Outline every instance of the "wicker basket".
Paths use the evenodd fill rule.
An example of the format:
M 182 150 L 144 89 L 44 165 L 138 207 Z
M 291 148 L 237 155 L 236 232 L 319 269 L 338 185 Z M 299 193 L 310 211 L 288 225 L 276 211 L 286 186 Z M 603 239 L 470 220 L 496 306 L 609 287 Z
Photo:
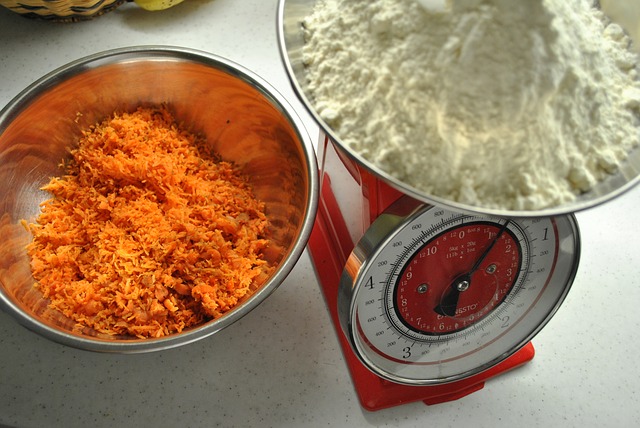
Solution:
M 114 9 L 127 0 L 0 0 L 0 5 L 29 18 L 35 18 L 56 21 L 77 21 L 90 19 Z

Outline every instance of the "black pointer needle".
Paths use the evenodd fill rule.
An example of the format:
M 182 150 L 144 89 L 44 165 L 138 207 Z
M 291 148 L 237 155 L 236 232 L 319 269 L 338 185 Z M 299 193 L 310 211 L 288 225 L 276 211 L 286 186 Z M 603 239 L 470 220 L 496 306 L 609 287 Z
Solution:
M 478 259 L 472 267 L 470 271 L 457 277 L 448 288 L 448 290 L 441 300 L 438 306 L 434 307 L 434 311 L 440 315 L 453 317 L 456 312 L 460 295 L 460 293 L 467 290 L 471 284 L 471 277 L 479 267 L 490 252 L 495 244 L 504 232 L 511 220 L 507 220 L 501 227 L 491 243 Z

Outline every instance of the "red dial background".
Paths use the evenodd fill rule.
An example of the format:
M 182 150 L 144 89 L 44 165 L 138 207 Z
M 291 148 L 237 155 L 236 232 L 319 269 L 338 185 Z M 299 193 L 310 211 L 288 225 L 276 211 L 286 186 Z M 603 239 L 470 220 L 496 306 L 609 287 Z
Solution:
M 482 319 L 504 300 L 513 287 L 520 269 L 522 257 L 519 242 L 508 228 L 500 236 L 478 268 L 472 275 L 469 288 L 461 292 L 454 316 L 439 315 L 435 309 L 440 303 L 442 298 L 457 278 L 469 272 L 500 231 L 501 225 L 488 222 L 467 223 L 451 229 L 435 237 L 414 254 L 400 274 L 393 298 L 396 313 L 405 326 L 419 333 L 428 334 L 446 334 L 458 331 L 470 326 Z

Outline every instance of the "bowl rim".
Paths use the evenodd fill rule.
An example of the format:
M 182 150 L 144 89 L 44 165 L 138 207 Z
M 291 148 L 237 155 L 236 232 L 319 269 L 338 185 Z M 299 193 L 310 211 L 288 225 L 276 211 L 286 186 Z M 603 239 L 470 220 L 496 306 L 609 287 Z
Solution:
M 118 340 L 87 336 L 58 329 L 31 316 L 23 310 L 4 289 L 0 286 L 0 307 L 10 314 L 23 326 L 51 340 L 67 346 L 90 351 L 118 353 L 143 353 L 169 349 L 191 343 L 209 336 L 229 326 L 253 310 L 278 288 L 293 268 L 304 251 L 313 227 L 318 204 L 319 182 L 315 151 L 308 131 L 304 123 L 293 107 L 279 91 L 256 73 L 233 61 L 212 53 L 196 49 L 166 45 L 139 45 L 106 50 L 79 58 L 49 72 L 33 82 L 15 96 L 0 112 L 0 135 L 31 102 L 59 83 L 95 68 L 129 60 L 164 59 L 191 62 L 214 68 L 240 79 L 249 84 L 281 112 L 297 135 L 300 145 L 300 152 L 308 167 L 306 172 L 308 185 L 305 211 L 298 234 L 289 251 L 280 263 L 275 274 L 248 299 L 220 317 L 179 333 L 159 338 L 135 338 Z

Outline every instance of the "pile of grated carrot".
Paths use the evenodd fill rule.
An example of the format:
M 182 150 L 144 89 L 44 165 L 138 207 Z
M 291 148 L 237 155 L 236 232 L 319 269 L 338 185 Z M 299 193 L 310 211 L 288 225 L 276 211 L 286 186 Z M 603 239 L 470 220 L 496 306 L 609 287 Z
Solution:
M 54 196 L 42 204 L 36 223 L 26 225 L 34 237 L 27 249 L 36 285 L 50 302 L 50 306 L 75 321 L 78 329 L 89 327 L 107 335 L 126 335 L 144 338 L 165 336 L 221 316 L 250 294 L 267 279 L 273 269 L 261 255 L 269 242 L 266 237 L 268 222 L 264 212 L 264 205 L 255 199 L 247 182 L 238 169 L 205 148 L 204 140 L 179 128 L 167 107 L 139 108 L 136 112 L 117 114 L 84 132 L 65 167 L 65 175 L 51 180 L 43 189 Z

